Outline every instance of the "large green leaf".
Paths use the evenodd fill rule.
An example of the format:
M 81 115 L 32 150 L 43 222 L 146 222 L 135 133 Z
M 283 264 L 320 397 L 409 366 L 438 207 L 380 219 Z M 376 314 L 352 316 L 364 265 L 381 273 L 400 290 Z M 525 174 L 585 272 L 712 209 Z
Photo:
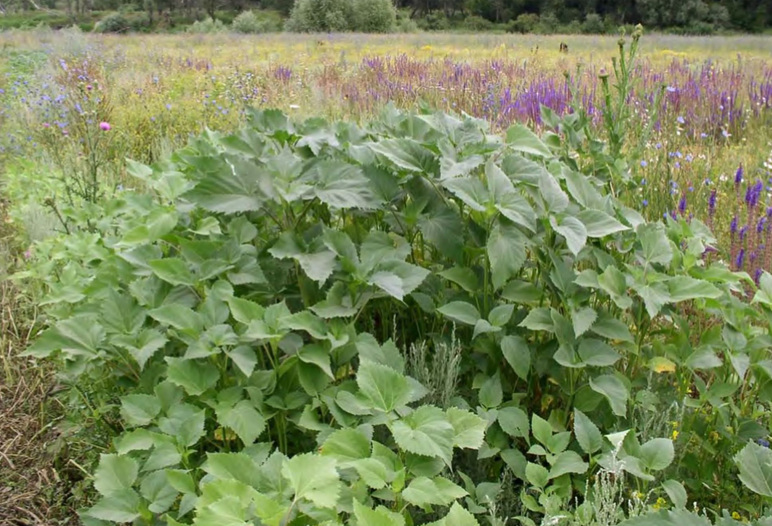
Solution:
M 363 505 L 357 499 L 353 499 L 353 505 L 354 515 L 357 520 L 358 526 L 405 526 L 405 520 L 400 514 L 393 512 L 382 506 L 380 506 L 375 509 L 371 509 Z
M 149 261 L 149 265 L 155 275 L 161 279 L 173 285 L 186 285 L 191 286 L 195 284 L 195 279 L 186 262 L 178 258 L 167 258 L 163 259 Z
M 653 471 L 663 470 L 671 464 L 674 458 L 674 449 L 673 442 L 667 438 L 655 438 L 641 445 L 638 457 L 647 468 Z
M 183 358 L 166 357 L 168 365 L 167 374 L 169 380 L 183 388 L 189 395 L 196 396 L 215 386 L 220 378 L 220 374 L 216 366 L 211 363 L 198 360 L 187 360 Z
M 453 443 L 454 447 L 462 448 L 479 449 L 482 445 L 487 425 L 486 421 L 469 411 L 452 407 L 447 410 L 446 415 L 454 430 L 454 436 Z
M 574 451 L 568 450 L 559 454 L 552 464 L 549 473 L 550 480 L 556 478 L 568 473 L 583 474 L 589 469 L 589 464 L 583 461 L 579 455 L 579 454 Z
M 673 250 L 662 223 L 647 223 L 640 225 L 637 229 L 638 238 L 641 244 L 641 258 L 644 264 L 657 263 L 665 265 L 669 264 L 673 257 Z
M 186 193 L 184 197 L 205 209 L 215 212 L 230 214 L 248 211 L 255 211 L 260 209 L 265 199 L 265 195 L 259 190 L 258 182 L 262 177 L 253 165 L 251 173 L 244 170 L 238 170 L 223 163 L 220 169 L 214 172 L 207 173 L 205 177 L 198 181 L 194 189 Z
M 295 499 L 307 499 L 322 508 L 334 508 L 337 504 L 342 486 L 336 469 L 337 462 L 334 458 L 316 455 L 311 453 L 304 453 L 296 456 L 286 461 L 282 468 L 282 473 L 289 482 L 295 494 Z
M 301 267 L 308 277 L 320 283 L 324 283 L 333 272 L 335 265 L 336 254 L 325 247 L 321 246 L 315 249 L 305 246 L 303 242 L 297 238 L 293 232 L 284 232 L 276 242 L 268 251 L 273 256 L 279 259 L 293 258 Z
M 505 407 L 498 410 L 497 416 L 499 425 L 506 433 L 513 437 L 522 437 L 528 439 L 530 427 L 527 414 L 521 409 L 517 407 Z
M 601 449 L 603 442 L 602 436 L 597 426 L 582 412 L 575 408 L 574 411 L 574 431 L 577 441 L 584 452 L 591 455 Z
M 629 393 L 627 388 L 620 379 L 613 375 L 609 374 L 599 376 L 594 378 L 590 378 L 589 383 L 592 390 L 604 396 L 608 401 L 615 415 L 622 417 L 626 416 L 627 402 L 629 397 Z
M 754 492 L 767 497 L 772 498 L 772 450 L 766 447 L 750 442 L 736 455 L 734 459 L 736 464 L 739 469 L 739 477 L 743 484 Z
M 479 526 L 479 523 L 471 513 L 456 502 L 454 502 L 446 516 L 438 521 L 436 521 L 426 525 L 427 526 Z
M 128 395 L 121 398 L 121 416 L 126 423 L 130 426 L 144 426 L 149 424 L 161 411 L 161 405 L 157 397 L 150 395 L 136 394 Z
M 54 351 L 59 351 L 76 356 L 91 356 L 96 355 L 106 335 L 104 328 L 99 324 L 93 316 L 76 316 L 71 318 L 60 321 L 53 327 L 44 332 L 38 339 L 24 354 L 41 358 L 47 357 Z
M 516 226 L 498 221 L 490 232 L 487 243 L 487 252 L 492 274 L 492 282 L 495 289 L 499 289 L 510 279 L 517 276 L 526 260 L 526 249 L 529 244 L 527 237 Z
M 671 302 L 677 302 L 700 298 L 717 298 L 723 294 L 717 287 L 706 281 L 693 278 L 686 276 L 678 276 L 668 279 L 667 284 Z
M 478 212 L 486 212 L 490 197 L 486 188 L 482 181 L 475 177 L 466 177 L 447 180 L 443 182 L 444 187 L 463 202 L 467 207 Z
M 541 139 L 528 128 L 521 124 L 517 124 L 510 127 L 506 133 L 506 138 L 508 146 L 513 150 L 541 157 L 551 157 L 552 153 L 546 145 L 541 140 Z
M 415 478 L 411 481 L 407 488 L 403 490 L 402 495 L 405 500 L 410 503 L 417 506 L 424 507 L 428 505 L 447 505 L 454 501 L 467 495 L 466 491 L 449 480 L 443 477 L 436 477 L 433 479 L 424 476 Z
M 595 238 L 600 238 L 623 231 L 630 229 L 614 218 L 604 212 L 597 210 L 583 210 L 577 215 L 577 219 L 582 222 L 585 227 L 588 237 Z
M 550 221 L 554 229 L 565 238 L 567 246 L 572 253 L 576 255 L 583 249 L 586 244 L 588 235 L 587 231 L 583 223 L 576 218 L 570 216 L 566 216 L 557 221 L 551 216 Z
M 464 236 L 459 234 L 463 231 L 463 223 L 457 210 L 449 206 L 436 205 L 429 211 L 420 215 L 417 225 L 424 239 L 434 246 L 444 255 L 454 260 L 460 260 L 463 254 L 464 242 Z
M 361 364 L 357 373 L 357 384 L 361 392 L 370 400 L 372 408 L 385 412 L 391 411 L 405 406 L 411 399 L 412 389 L 406 377 L 388 366 L 367 361 Z
M 108 497 L 121 491 L 131 489 L 138 476 L 138 466 L 136 461 L 129 456 L 112 454 L 101 454 L 99 464 L 94 474 L 94 487 L 103 496 Z
M 479 312 L 475 306 L 468 302 L 464 301 L 455 301 L 448 303 L 437 309 L 438 312 L 453 321 L 467 325 L 475 325 L 481 317 Z
M 524 339 L 518 336 L 509 335 L 504 337 L 501 341 L 501 347 L 503 355 L 516 374 L 523 380 L 528 381 L 531 362 L 531 353 L 527 343 Z
M 134 490 L 128 489 L 124 489 L 114 493 L 97 501 L 96 504 L 87 510 L 86 514 L 91 517 L 102 520 L 119 523 L 127 523 L 132 521 L 140 516 L 140 497 Z
M 178 491 L 168 484 L 165 471 L 156 471 L 146 476 L 142 481 L 140 488 L 141 495 L 149 502 L 148 508 L 152 513 L 161 514 L 171 508 L 178 495 Z
M 416 266 L 403 261 L 394 260 L 384 262 L 378 266 L 376 271 L 368 278 L 368 283 L 376 286 L 391 296 L 401 301 L 409 294 L 415 290 L 424 280 L 429 275 L 429 271 L 421 267 Z
M 343 209 L 353 208 L 366 209 L 374 209 L 380 204 L 380 200 L 376 197 L 370 185 L 369 180 L 358 167 L 341 161 L 333 160 L 326 160 L 315 164 L 314 169 L 317 176 L 314 187 L 314 193 L 319 200 L 334 208 Z
M 251 445 L 262 434 L 266 427 L 265 419 L 260 412 L 258 412 L 250 401 L 242 400 L 234 405 L 218 408 L 217 413 L 218 422 L 222 425 L 231 428 L 247 446 Z
M 412 413 L 391 424 L 391 431 L 398 446 L 402 449 L 409 452 L 442 459 L 446 464 L 450 466 L 455 436 L 455 430 L 442 410 L 433 406 L 421 406 Z
M 331 456 L 342 462 L 352 461 L 366 458 L 370 456 L 370 440 L 360 431 L 356 429 L 341 429 L 332 433 L 325 441 L 322 445 L 320 452 L 322 455 Z
M 399 168 L 413 172 L 425 172 L 434 173 L 437 167 L 437 163 L 435 155 L 415 141 L 410 139 L 383 139 L 368 145 L 370 149 L 390 162 Z

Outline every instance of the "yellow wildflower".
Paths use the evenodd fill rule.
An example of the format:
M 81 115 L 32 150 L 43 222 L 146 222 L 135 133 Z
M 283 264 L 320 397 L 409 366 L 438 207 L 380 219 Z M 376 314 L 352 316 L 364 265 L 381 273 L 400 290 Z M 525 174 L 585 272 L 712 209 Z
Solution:
M 672 435 L 672 440 L 676 440 L 679 434 L 679 431 L 677 430 L 673 430 Z

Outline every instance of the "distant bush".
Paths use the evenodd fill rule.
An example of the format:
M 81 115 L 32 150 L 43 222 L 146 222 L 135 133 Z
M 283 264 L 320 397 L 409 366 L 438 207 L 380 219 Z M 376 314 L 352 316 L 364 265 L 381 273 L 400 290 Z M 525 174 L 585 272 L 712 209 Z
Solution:
M 356 31 L 370 33 L 385 33 L 393 31 L 396 23 L 396 10 L 391 0 L 353 0 L 353 29 Z
M 444 14 L 436 12 L 430 12 L 430 13 L 416 21 L 420 29 L 427 31 L 441 31 L 450 29 L 450 22 Z
M 122 33 L 130 30 L 130 22 L 124 14 L 115 12 L 108 15 L 98 22 L 94 28 L 94 31 L 100 33 Z
M 297 0 L 284 29 L 293 32 L 333 32 L 350 31 L 354 28 L 353 13 L 353 6 L 351 0 Z
M 474 31 L 485 31 L 493 29 L 494 25 L 492 22 L 480 16 L 476 15 L 472 15 L 465 18 L 463 24 L 463 28 L 467 30 Z
M 226 26 L 219 20 L 214 20 L 210 17 L 203 20 L 194 22 L 194 23 L 186 28 L 187 33 L 206 34 L 222 32 L 226 30 Z
M 245 11 L 238 15 L 234 20 L 231 27 L 235 32 L 247 34 L 256 34 L 281 31 L 282 27 L 282 20 L 280 14 L 273 12 L 258 13 L 254 11 Z
M 539 23 L 539 17 L 537 14 L 529 13 L 519 14 L 519 16 L 510 22 L 507 29 L 508 32 L 517 33 L 533 33 Z
M 419 31 L 419 27 L 415 20 L 414 20 L 407 14 L 402 12 L 398 12 L 396 18 L 395 26 L 393 31 L 400 33 L 414 33 Z
M 539 22 L 534 29 L 534 32 L 542 34 L 552 34 L 557 32 L 560 25 L 560 21 L 555 14 L 551 12 L 547 12 L 542 14 L 539 18 Z
M 602 34 L 606 32 L 606 29 L 603 20 L 599 14 L 595 13 L 588 13 L 586 16 L 581 28 L 582 33 L 591 34 Z
M 573 20 L 568 23 L 562 26 L 557 27 L 554 33 L 570 34 L 578 34 L 583 32 L 583 24 L 577 20 Z

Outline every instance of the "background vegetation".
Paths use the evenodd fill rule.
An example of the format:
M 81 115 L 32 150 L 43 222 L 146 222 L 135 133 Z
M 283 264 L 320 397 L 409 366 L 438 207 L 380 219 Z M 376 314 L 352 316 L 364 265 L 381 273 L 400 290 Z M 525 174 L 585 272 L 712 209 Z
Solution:
M 462 35 L 269 35 L 248 38 L 217 30 L 223 21 L 200 21 L 201 34 L 114 36 L 40 30 L 5 34 L 0 82 L 3 271 L 16 277 L 3 283 L 3 420 L 2 492 L 13 497 L 2 517 L 29 515 L 65 522 L 76 507 L 85 523 L 410 524 L 560 524 L 726 524 L 767 520 L 770 494 L 770 264 L 770 114 L 772 86 L 768 37 L 690 38 L 660 35 L 645 40 L 643 56 L 632 57 L 629 34 L 621 48 L 617 38 Z
M 615 33 L 619 27 L 642 23 L 651 29 L 688 34 L 709 34 L 717 32 L 762 32 L 772 27 L 772 5 L 764 0 L 686 0 L 682 1 L 662 0 L 400 0 L 394 2 L 353 2 L 326 0 L 263 0 L 257 4 L 239 0 L 200 0 L 179 2 L 172 0 L 145 0 L 141 2 L 123 2 L 119 0 L 68 0 L 64 3 L 53 0 L 4 0 L 0 7 L 0 28 L 31 27 L 42 24 L 55 28 L 76 24 L 85 30 L 95 29 L 102 32 L 153 31 L 180 31 L 197 21 L 209 19 L 218 20 L 227 26 L 243 12 L 255 11 L 256 18 L 279 16 L 292 21 L 286 28 L 292 31 L 344 31 L 377 32 L 400 30 L 456 30 L 474 32 L 493 30 L 526 33 Z M 281 24 L 250 24 L 251 32 L 279 30 Z M 370 16 L 363 18 L 355 13 L 366 5 Z M 395 24 L 395 12 L 400 20 Z M 237 31 L 244 32 L 244 24 Z

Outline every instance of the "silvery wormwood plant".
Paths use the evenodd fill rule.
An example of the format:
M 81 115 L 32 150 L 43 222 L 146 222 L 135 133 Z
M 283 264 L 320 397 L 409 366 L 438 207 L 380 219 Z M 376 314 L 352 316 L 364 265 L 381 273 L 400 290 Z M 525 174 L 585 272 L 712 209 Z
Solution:
M 623 469 L 646 486 L 673 460 L 673 445 L 667 437 L 639 444 L 627 418 L 641 371 L 667 360 L 694 374 L 729 351 L 720 339 L 694 347 L 666 329 L 684 304 L 723 316 L 727 330 L 760 337 L 761 328 L 732 313 L 744 278 L 700 258 L 711 234 L 699 225 L 649 223 L 607 194 L 602 183 L 559 160 L 552 148 L 523 126 L 512 127 L 503 138 L 488 133 L 485 122 L 439 114 L 409 114 L 390 109 L 366 128 L 314 119 L 296 124 L 277 111 L 253 111 L 247 126 L 231 136 L 208 131 L 168 159 L 153 166 L 128 163 L 142 190 L 128 191 L 104 204 L 103 215 L 93 220 L 100 232 L 77 231 L 37 247 L 38 264 L 23 276 L 46 284 L 48 327 L 26 354 L 39 358 L 56 356 L 70 385 L 99 382 L 118 406 L 122 429 L 92 475 L 99 500 L 81 514 L 85 523 L 290 525 L 311 524 L 478 524 L 503 469 L 511 470 L 520 483 L 522 504 L 536 517 L 548 516 L 582 494 L 587 476 L 598 469 Z M 453 334 L 462 347 L 455 397 L 432 392 L 406 374 L 402 347 L 448 345 Z M 664 487 L 683 506 L 683 487 L 671 480 Z M 450 404 L 442 409 L 422 401 L 440 396 Z M 749 355 L 749 365 L 764 359 L 758 351 Z

